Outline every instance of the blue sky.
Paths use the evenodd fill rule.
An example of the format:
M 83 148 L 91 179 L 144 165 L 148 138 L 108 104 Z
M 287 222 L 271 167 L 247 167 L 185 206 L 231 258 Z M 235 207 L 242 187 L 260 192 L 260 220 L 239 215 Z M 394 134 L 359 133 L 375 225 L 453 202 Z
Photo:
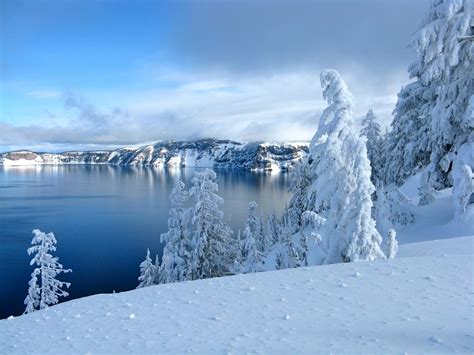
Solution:
M 287 1 L 251 0 L 152 1 L 2 0 L 0 4 L 0 150 L 27 148 L 45 150 L 112 147 L 169 139 L 186 139 L 212 136 L 244 140 L 309 140 L 316 128 L 319 114 L 324 107 L 317 75 L 324 67 L 332 67 L 340 71 L 355 96 L 358 119 L 372 106 L 383 124 L 388 125 L 399 88 L 408 82 L 406 69 L 412 58 L 408 45 L 428 6 L 428 0 L 343 0 Z

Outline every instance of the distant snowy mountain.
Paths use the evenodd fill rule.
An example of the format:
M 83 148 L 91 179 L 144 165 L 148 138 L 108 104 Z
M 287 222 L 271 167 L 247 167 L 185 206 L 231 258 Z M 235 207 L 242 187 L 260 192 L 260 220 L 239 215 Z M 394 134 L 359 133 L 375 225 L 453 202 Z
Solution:
M 244 143 L 227 140 L 204 139 L 193 141 L 167 141 L 135 148 L 121 148 L 111 151 L 95 151 L 54 153 L 39 153 L 28 151 L 17 151 L 0 154 L 0 165 L 25 165 L 48 164 L 107 164 L 129 166 L 176 167 L 203 167 L 268 171 L 285 171 L 291 169 L 294 164 L 308 153 L 308 143 L 264 143 L 258 142 Z

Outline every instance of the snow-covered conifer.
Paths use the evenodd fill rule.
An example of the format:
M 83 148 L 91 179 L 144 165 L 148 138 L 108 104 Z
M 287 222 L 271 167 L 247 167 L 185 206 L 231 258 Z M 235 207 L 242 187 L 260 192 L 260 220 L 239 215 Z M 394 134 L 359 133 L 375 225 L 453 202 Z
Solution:
M 162 262 L 160 268 L 160 283 L 166 283 L 186 280 L 190 278 L 190 258 L 192 245 L 190 227 L 190 211 L 185 205 L 188 199 L 188 193 L 185 189 L 184 183 L 177 177 L 170 195 L 171 207 L 169 212 L 168 227 L 168 231 L 161 235 L 161 241 L 166 243 L 163 250 Z
M 29 285 L 28 294 L 24 301 L 26 308 L 24 313 L 30 313 L 38 309 L 39 304 L 41 295 L 40 294 L 40 288 L 38 284 L 38 276 L 40 272 L 38 268 L 35 268 L 31 274 L 31 278 L 27 285 Z
M 191 258 L 192 274 L 192 279 L 198 279 L 222 276 L 230 274 L 236 254 L 236 243 L 231 236 L 232 232 L 230 228 L 224 221 L 224 215 L 220 208 L 224 202 L 222 198 L 217 195 L 218 190 L 218 186 L 216 182 L 216 173 L 209 169 L 196 173 L 193 179 L 193 185 L 189 193 L 195 198 L 195 205 L 193 209 L 192 223 L 194 227 L 193 234 L 193 250 Z
M 32 277 L 29 283 L 29 288 L 28 295 L 25 300 L 26 309 L 25 312 L 31 312 L 37 308 L 42 309 L 58 303 L 60 297 L 67 297 L 69 294 L 61 288 L 65 287 L 70 288 L 70 283 L 57 280 L 56 277 L 61 273 L 67 273 L 72 271 L 69 269 L 65 269 L 58 261 L 58 257 L 54 257 L 49 253 L 56 251 L 56 246 L 57 242 L 53 233 L 44 233 L 36 228 L 33 232 L 32 246 L 27 250 L 29 255 L 35 254 L 29 265 L 37 265 L 32 274 Z M 38 277 L 41 283 L 38 286 Z
M 257 244 L 258 240 L 262 238 L 261 227 L 261 222 L 256 213 L 257 204 L 254 202 L 250 202 L 248 216 L 242 235 L 242 268 L 244 273 L 256 272 L 261 271 L 262 265 L 262 252 Z
M 365 137 L 367 141 L 366 140 L 367 153 L 371 166 L 372 176 L 371 174 L 371 179 L 374 184 L 381 180 L 383 171 L 382 170 L 383 158 L 381 154 L 382 152 L 382 139 L 381 130 L 380 126 L 372 109 L 370 109 L 363 120 L 362 123 L 361 135 Z
M 289 190 L 292 194 L 288 208 L 291 226 L 293 227 L 292 233 L 299 231 L 302 213 L 307 210 L 307 200 L 308 188 L 310 184 L 310 172 L 308 158 L 305 158 L 299 162 L 292 171 L 290 177 L 290 185 Z
M 331 263 L 379 259 L 385 257 L 380 248 L 381 238 L 375 227 L 375 223 L 371 216 L 372 202 L 371 195 L 374 191 L 374 187 L 370 180 L 371 170 L 364 141 L 354 132 L 352 97 L 348 90 L 346 85 L 335 70 L 328 69 L 321 72 L 321 84 L 323 88 L 323 94 L 329 105 L 322 113 L 318 129 L 310 145 L 312 183 L 308 191 L 309 210 L 315 212 L 326 220 L 322 232 L 322 242 L 327 252 L 324 263 Z
M 466 225 L 474 226 L 474 176 L 473 172 L 474 166 L 474 134 L 473 132 L 467 142 L 463 144 L 459 150 L 453 166 L 453 177 L 454 185 L 453 190 L 455 209 L 455 215 L 458 223 L 468 224 Z
M 416 80 L 409 86 L 411 90 L 410 95 L 399 95 L 399 101 L 395 110 L 395 117 L 388 152 L 392 152 L 386 158 L 389 163 L 386 182 L 391 182 L 398 176 L 397 184 L 401 184 L 404 175 L 413 174 L 424 167 L 424 175 L 421 181 L 421 192 L 420 205 L 432 202 L 436 191 L 452 185 L 452 174 L 453 162 L 459 149 L 463 145 L 474 128 L 474 120 L 473 115 L 466 114 L 469 101 L 474 89 L 474 70 L 472 70 L 472 54 L 474 42 L 460 39 L 470 34 L 470 26 L 473 10 L 472 0 L 435 0 L 431 3 L 429 11 L 413 40 L 412 45 L 418 56 L 409 69 L 410 77 Z M 395 143 L 397 135 L 403 139 Z
M 140 266 L 140 276 L 138 277 L 139 285 L 136 287 L 139 288 L 155 285 L 156 274 L 156 270 L 151 258 L 150 257 L 150 252 L 148 248 L 145 260 L 141 262 Z
M 290 215 L 286 207 L 282 222 L 281 229 L 281 257 L 283 258 L 282 267 L 280 268 L 292 268 L 300 266 L 300 261 L 298 251 L 298 247 L 295 243 L 293 239 L 293 232 L 294 228 L 290 221 Z
M 427 166 L 429 163 L 431 148 L 431 142 L 430 137 L 431 133 L 430 116 L 426 112 L 426 106 L 430 101 L 426 94 L 424 87 L 420 82 L 416 81 L 405 86 L 398 95 L 398 100 L 395 108 L 393 112 L 394 118 L 391 124 L 392 128 L 384 142 L 384 161 L 383 176 L 385 184 L 395 183 L 397 185 L 401 185 L 407 177 L 415 174 Z
M 267 221 L 268 229 L 268 234 L 270 246 L 275 245 L 279 240 L 281 232 L 280 229 L 280 223 L 276 215 L 275 211 L 273 211 L 270 215 Z
M 396 239 L 396 233 L 394 229 L 390 229 L 387 234 L 387 236 L 384 242 L 383 248 L 387 259 L 391 259 L 395 258 L 396 255 L 398 250 L 398 242 Z

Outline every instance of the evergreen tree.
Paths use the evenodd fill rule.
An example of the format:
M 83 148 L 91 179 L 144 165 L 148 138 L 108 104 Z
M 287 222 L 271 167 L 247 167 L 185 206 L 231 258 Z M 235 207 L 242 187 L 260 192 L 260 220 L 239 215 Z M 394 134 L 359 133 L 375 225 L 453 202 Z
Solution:
M 398 242 L 396 239 L 396 234 L 395 230 L 391 229 L 388 232 L 386 240 L 384 242 L 383 248 L 387 259 L 394 259 L 398 250 Z
M 139 288 L 155 285 L 156 273 L 156 269 L 150 257 L 150 252 L 148 248 L 145 260 L 140 264 L 140 276 L 138 277 L 139 285 L 136 287 Z
M 40 273 L 38 268 L 35 268 L 32 273 L 30 281 L 28 283 L 29 287 L 27 296 L 24 301 L 26 308 L 24 313 L 30 313 L 38 309 L 40 302 L 41 295 L 40 294 L 40 289 L 38 283 L 38 277 Z
M 454 160 L 453 174 L 454 186 L 453 190 L 455 210 L 455 215 L 457 223 L 466 224 L 474 230 L 474 176 L 473 172 L 474 166 L 474 134 L 473 132 L 467 142 L 463 144 L 459 150 L 455 162 Z
M 256 213 L 257 204 L 254 202 L 250 202 L 248 216 L 242 235 L 243 240 L 241 241 L 242 245 L 242 268 L 244 273 L 257 272 L 262 270 L 262 257 L 263 259 L 262 250 L 263 246 L 259 247 L 257 244 L 258 240 L 262 238 L 261 227 L 261 222 Z
M 163 252 L 162 263 L 160 267 L 160 283 L 166 283 L 186 280 L 190 278 L 190 260 L 192 244 L 189 223 L 190 225 L 190 210 L 184 206 L 188 199 L 188 193 L 185 189 L 184 183 L 177 177 L 170 195 L 171 207 L 169 212 L 168 227 L 168 231 L 161 235 L 161 242 L 166 243 Z
M 215 172 L 209 169 L 207 169 L 202 172 L 197 172 L 193 179 L 193 185 L 189 193 L 195 198 L 192 220 L 194 228 L 193 233 L 193 252 L 191 258 L 192 279 L 198 279 L 223 276 L 231 273 L 234 260 L 236 256 L 236 246 L 234 241 L 231 236 L 232 232 L 230 228 L 224 221 L 224 215 L 220 208 L 224 202 L 222 198 L 217 195 L 218 189 Z
M 316 213 L 326 220 L 322 232 L 322 243 L 327 251 L 324 263 L 331 263 L 380 259 L 385 257 L 380 248 L 381 238 L 375 227 L 375 223 L 371 216 L 372 203 L 371 195 L 374 191 L 374 187 L 370 180 L 371 171 L 365 144 L 354 131 L 352 107 L 352 97 L 343 81 L 335 70 L 324 70 L 321 74 L 321 84 L 323 88 L 323 94 L 329 105 L 323 112 L 320 120 L 318 129 L 310 144 L 310 154 L 313 161 L 311 165 L 311 172 L 312 182 L 308 190 L 309 210 Z
M 375 115 L 371 108 L 362 122 L 361 136 L 364 136 L 366 139 L 367 154 L 371 165 L 371 181 L 375 184 L 380 181 L 382 177 L 383 170 L 382 163 L 383 165 L 382 150 L 382 138 L 380 125 L 378 123 Z
M 434 0 L 431 4 L 429 12 L 415 36 L 412 45 L 418 56 L 409 69 L 410 77 L 416 80 L 401 92 L 395 112 L 395 116 L 389 141 L 389 154 L 386 158 L 389 163 L 387 170 L 386 181 L 401 184 L 407 176 L 423 169 L 420 204 L 433 202 L 436 191 L 452 185 L 452 168 L 459 149 L 463 145 L 474 128 L 474 115 L 468 113 L 468 104 L 474 90 L 474 72 L 472 68 L 472 59 L 473 41 L 459 39 L 469 34 L 473 10 L 471 0 Z
M 272 246 L 279 242 L 281 232 L 280 229 L 280 224 L 275 212 L 274 210 L 270 215 L 267 222 L 268 228 L 268 234 L 269 242 L 270 246 Z
M 459 149 L 467 140 L 469 135 L 474 129 L 474 116 L 466 114 L 470 98 L 474 96 L 474 71 L 472 67 L 472 55 L 474 48 L 474 41 L 459 41 L 460 38 L 470 34 L 470 26 L 474 9 L 472 0 L 435 0 L 432 5 L 428 14 L 414 41 L 414 47 L 420 59 L 413 67 L 411 71 L 436 93 L 436 99 L 431 110 L 432 148 L 429 167 L 425 170 L 426 176 L 423 180 L 421 204 L 428 203 L 435 199 L 432 192 L 452 185 L 451 173 L 453 162 Z
M 431 136 L 430 117 L 426 112 L 426 106 L 430 101 L 422 84 L 418 81 L 407 85 L 402 89 L 398 95 L 398 99 L 394 112 L 393 110 L 394 118 L 391 124 L 392 129 L 387 135 L 384 148 L 384 165 L 383 176 L 385 184 L 395 183 L 397 185 L 401 185 L 410 176 L 417 173 L 426 167 L 429 163 L 431 148 L 430 134 Z
M 300 265 L 299 254 L 298 256 L 297 246 L 294 242 L 293 237 L 293 232 L 294 228 L 291 223 L 291 218 L 288 212 L 288 208 L 285 208 L 282 221 L 281 230 L 281 242 L 280 240 L 281 248 L 281 268 L 292 268 L 296 267 Z
M 295 233 L 301 228 L 301 216 L 307 209 L 308 202 L 307 201 L 308 188 L 310 184 L 310 171 L 308 158 L 304 158 L 294 168 L 290 176 L 290 185 L 289 190 L 292 194 L 289 204 L 289 211 L 290 223 L 292 227 L 292 232 Z
M 376 223 L 376 227 L 380 235 L 387 235 L 388 231 L 393 227 L 391 219 L 392 215 L 391 207 L 390 202 L 387 196 L 387 193 L 383 187 L 380 184 L 375 193 L 375 200 L 373 208 L 373 217 Z
M 59 274 L 71 272 L 71 269 L 65 269 L 58 261 L 58 257 L 54 257 L 49 253 L 56 251 L 56 247 L 57 241 L 53 233 L 44 233 L 36 228 L 33 232 L 32 246 L 27 250 L 29 255 L 35 254 L 29 264 L 37 266 L 32 273 L 32 277 L 29 283 L 29 287 L 28 294 L 25 300 L 26 309 L 26 313 L 32 312 L 38 308 L 42 309 L 58 303 L 60 297 L 67 297 L 69 294 L 61 288 L 65 287 L 70 288 L 70 283 L 57 280 L 56 278 Z M 41 283 L 38 286 L 38 277 Z

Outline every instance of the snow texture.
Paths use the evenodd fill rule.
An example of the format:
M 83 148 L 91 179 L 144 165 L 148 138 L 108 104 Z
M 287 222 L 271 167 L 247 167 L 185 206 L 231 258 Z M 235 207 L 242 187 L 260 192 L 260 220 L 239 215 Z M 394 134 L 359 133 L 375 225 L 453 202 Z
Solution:
M 28 353 L 182 353 L 186 352 L 203 353 L 384 353 L 473 353 L 474 335 L 471 313 L 474 301 L 474 292 L 472 280 L 474 236 L 447 240 L 403 245 L 399 256 L 408 256 L 390 260 L 309 267 L 161 285 L 116 294 L 92 296 L 63 303 L 51 308 L 15 318 L 0 321 L 0 354 Z M 445 255 L 439 255 L 441 245 Z

